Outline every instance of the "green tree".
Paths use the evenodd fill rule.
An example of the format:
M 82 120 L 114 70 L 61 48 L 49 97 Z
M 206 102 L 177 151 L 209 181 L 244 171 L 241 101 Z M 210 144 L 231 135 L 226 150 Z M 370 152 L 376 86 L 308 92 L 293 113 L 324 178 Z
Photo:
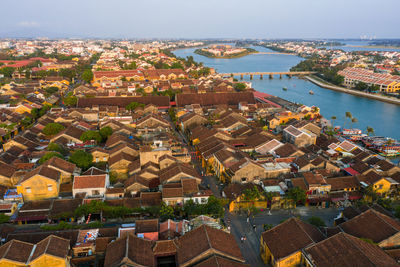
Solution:
M 47 136 L 51 136 L 56 134 L 60 132 L 66 128 L 62 125 L 58 123 L 49 123 L 43 128 L 42 132 Z
M 255 185 L 253 188 L 249 189 L 245 189 L 243 192 L 243 199 L 247 201 L 254 201 L 261 198 L 261 193 Z
M 82 150 L 76 150 L 76 151 L 72 153 L 69 159 L 70 162 L 74 163 L 79 167 L 83 169 L 87 169 L 91 166 L 93 161 L 93 155 Z
M 89 131 L 85 131 L 80 137 L 80 140 L 85 141 L 95 140 L 97 143 L 101 143 L 102 139 L 103 139 L 101 135 L 98 131 L 94 131 L 90 130 Z
M 132 61 L 134 62 L 128 63 L 130 64 L 125 64 L 123 68 L 123 69 L 128 70 L 133 70 L 137 68 L 136 62 Z
M 100 134 L 102 138 L 102 142 L 106 142 L 106 141 L 111 134 L 112 136 L 113 130 L 111 127 L 107 126 L 102 128 L 99 131 Z
M 60 69 L 59 73 L 62 77 L 67 78 L 70 80 L 72 80 L 76 75 L 76 71 L 73 69 L 67 69 L 63 68 L 65 69 Z
M 144 107 L 145 105 L 141 103 L 136 102 L 132 102 L 126 106 L 126 110 L 133 111 L 138 107 Z
M 14 73 L 15 69 L 16 68 L 10 67 L 5 67 L 0 69 L 0 73 L 4 75 L 4 77 L 11 78 L 13 73 Z
M 306 194 L 305 190 L 304 190 L 299 187 L 296 187 L 289 189 L 287 193 L 287 197 L 290 199 L 291 199 L 296 203 L 300 203 L 304 204 L 306 199 Z
M 71 107 L 75 107 L 77 104 L 77 97 L 75 96 L 68 96 L 64 98 L 63 101 L 66 106 Z
M 174 214 L 174 210 L 172 206 L 167 206 L 165 202 L 162 202 L 160 210 L 160 214 L 163 221 L 164 220 L 168 219 L 173 218 Z
M 87 69 L 83 72 L 82 77 L 82 78 L 85 82 L 90 83 L 92 81 L 93 77 L 93 73 L 91 69 Z
M 33 122 L 31 117 L 27 116 L 28 117 L 23 118 L 21 122 L 22 125 L 26 127 L 27 126 L 29 126 Z
M 215 198 L 217 197 L 211 196 L 208 199 L 207 203 L 205 205 L 205 212 L 206 214 L 215 215 L 219 217 L 222 217 L 224 213 L 224 210 L 222 200 Z
M 307 219 L 307 221 L 308 223 L 317 227 L 325 227 L 326 225 L 325 223 L 321 218 L 316 216 L 313 216 Z
M 242 91 L 246 89 L 246 84 L 242 83 L 235 83 L 234 86 L 235 90 L 240 91 Z
M 38 162 L 40 163 L 38 164 L 41 164 L 45 162 L 53 157 L 58 157 L 63 159 L 63 157 L 60 153 L 53 151 L 49 152 L 48 151 L 45 155 L 40 158 Z
M 332 127 L 336 126 L 334 125 L 335 123 L 335 120 L 338 118 L 336 116 L 332 116 L 331 118 L 332 122 Z
M 66 155 L 67 153 L 66 149 L 61 145 L 56 143 L 49 143 L 48 147 L 47 148 L 48 151 L 54 151 L 59 153 L 63 155 Z
M 54 86 L 50 87 L 48 87 L 44 89 L 47 94 L 50 95 L 55 93 L 59 91 L 59 88 Z
M 372 127 L 368 126 L 367 127 L 367 132 L 368 136 L 373 135 L 374 135 L 374 129 Z
M 365 91 L 367 90 L 369 86 L 365 83 L 363 82 L 358 82 L 355 87 L 356 90 Z
M 180 62 L 175 62 L 171 65 L 171 69 L 184 69 L 184 68 Z
M 2 213 L 0 213 L 0 224 L 7 223 L 9 222 L 10 217 Z

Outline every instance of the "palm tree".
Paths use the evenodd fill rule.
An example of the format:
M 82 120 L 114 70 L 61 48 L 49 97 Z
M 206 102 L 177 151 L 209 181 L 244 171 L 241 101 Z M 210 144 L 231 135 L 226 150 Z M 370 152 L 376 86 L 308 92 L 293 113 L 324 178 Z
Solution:
M 332 126 L 334 129 L 335 124 L 334 126 L 335 122 L 335 120 L 338 118 L 336 116 L 332 116 L 331 118 L 332 122 Z
M 372 127 L 368 126 L 367 127 L 367 133 L 369 137 L 371 133 L 373 136 L 374 132 L 374 129 Z
M 351 121 L 351 126 L 353 129 L 353 123 L 357 123 L 358 121 L 358 119 L 356 118 L 352 118 Z
M 350 121 L 352 120 L 352 116 L 351 112 L 347 111 L 346 113 L 345 111 L 345 119 L 343 127 L 344 129 L 345 127 L 347 117 Z

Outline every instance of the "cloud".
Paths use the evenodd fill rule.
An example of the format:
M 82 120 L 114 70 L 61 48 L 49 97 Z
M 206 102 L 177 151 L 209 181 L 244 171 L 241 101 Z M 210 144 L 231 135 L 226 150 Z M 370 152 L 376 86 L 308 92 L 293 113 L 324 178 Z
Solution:
M 34 21 L 22 21 L 18 23 L 18 26 L 25 27 L 37 27 L 41 25 L 38 22 Z

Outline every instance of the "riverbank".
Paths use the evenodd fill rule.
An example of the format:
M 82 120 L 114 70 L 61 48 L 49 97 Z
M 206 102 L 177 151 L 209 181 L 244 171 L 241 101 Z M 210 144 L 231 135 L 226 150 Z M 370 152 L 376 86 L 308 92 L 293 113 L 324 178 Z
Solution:
M 368 98 L 385 102 L 393 104 L 400 105 L 400 99 L 392 98 L 375 94 L 368 93 L 350 89 L 334 85 L 329 84 L 316 78 L 317 77 L 306 76 L 305 78 L 311 82 L 323 88 L 324 88 L 341 92 L 354 95 Z
M 369 48 L 374 49 L 372 48 L 387 49 L 399 49 L 400 51 L 400 46 L 392 46 L 376 45 L 346 45 L 347 47 L 364 48 Z

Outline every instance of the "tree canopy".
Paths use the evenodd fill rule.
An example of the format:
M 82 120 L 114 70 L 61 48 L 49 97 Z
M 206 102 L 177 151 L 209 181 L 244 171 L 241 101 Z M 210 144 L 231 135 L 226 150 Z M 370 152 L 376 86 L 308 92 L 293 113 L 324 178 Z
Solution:
M 305 190 L 304 190 L 299 187 L 296 187 L 289 189 L 287 193 L 288 198 L 293 200 L 296 203 L 304 203 L 306 199 L 306 194 Z
M 126 110 L 134 111 L 137 107 L 144 107 L 145 105 L 141 103 L 136 102 L 132 102 L 126 106 Z
M 82 78 L 85 82 L 89 83 L 91 82 L 93 78 L 93 74 L 92 70 L 88 69 L 86 69 L 82 74 Z
M 49 151 L 51 152 L 48 152 L 43 156 L 39 159 L 39 164 L 41 164 L 45 162 L 53 157 L 58 157 L 63 159 L 63 157 L 60 153 L 53 151 Z
M 69 159 L 70 162 L 74 163 L 79 167 L 84 169 L 88 169 L 92 164 L 93 160 L 93 155 L 82 150 L 76 150 L 76 151 L 72 153 Z
M 103 138 L 102 138 L 101 134 L 97 131 L 88 130 L 90 131 L 86 131 L 80 136 L 80 140 L 85 141 L 95 140 L 97 143 L 101 143 Z
M 48 136 L 54 135 L 60 132 L 66 128 L 62 125 L 58 123 L 48 123 L 42 130 L 45 135 Z

